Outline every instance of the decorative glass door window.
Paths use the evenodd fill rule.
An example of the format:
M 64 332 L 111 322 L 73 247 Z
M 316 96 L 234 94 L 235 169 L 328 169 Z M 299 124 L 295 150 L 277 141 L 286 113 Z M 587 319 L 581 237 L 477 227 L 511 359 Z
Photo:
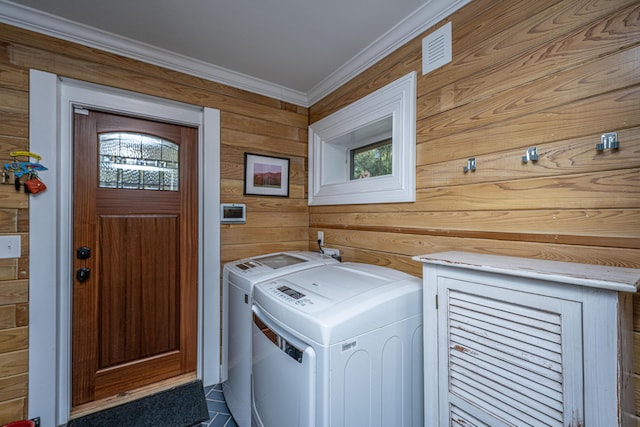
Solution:
M 136 133 L 120 132 L 99 134 L 99 188 L 139 189 L 174 191 L 178 191 L 179 177 L 179 146 L 173 142 L 149 135 Z

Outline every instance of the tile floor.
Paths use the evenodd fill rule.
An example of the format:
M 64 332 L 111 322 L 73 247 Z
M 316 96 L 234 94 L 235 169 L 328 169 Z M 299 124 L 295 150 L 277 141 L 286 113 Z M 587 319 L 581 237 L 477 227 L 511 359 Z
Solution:
M 222 390 L 222 386 L 219 384 L 213 386 L 205 387 L 205 393 L 208 410 L 210 417 L 209 421 L 202 423 L 200 427 L 237 427 L 236 423 L 232 417 L 226 404 Z

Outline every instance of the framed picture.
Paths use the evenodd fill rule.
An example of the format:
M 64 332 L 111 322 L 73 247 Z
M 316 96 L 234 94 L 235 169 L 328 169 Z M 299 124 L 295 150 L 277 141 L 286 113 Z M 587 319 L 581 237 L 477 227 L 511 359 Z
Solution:
M 271 157 L 248 153 L 245 153 L 244 158 L 245 162 L 244 195 L 259 195 L 289 197 L 289 170 L 290 160 L 287 158 Z

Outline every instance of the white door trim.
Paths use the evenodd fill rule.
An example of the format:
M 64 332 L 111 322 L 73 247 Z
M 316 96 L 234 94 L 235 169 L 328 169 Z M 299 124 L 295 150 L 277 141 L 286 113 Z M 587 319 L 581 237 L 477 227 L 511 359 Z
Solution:
M 199 107 L 67 79 L 62 80 L 56 75 L 31 69 L 30 78 L 30 150 L 42 155 L 42 163 L 49 169 L 39 174 L 48 187 L 46 191 L 30 198 L 29 223 L 29 296 L 29 417 L 40 417 L 42 425 L 63 425 L 68 421 L 70 406 L 70 329 L 71 324 L 72 236 L 72 121 L 74 105 L 197 127 L 199 131 L 199 256 L 198 376 L 207 386 L 219 382 L 220 326 L 220 244 L 219 221 L 220 179 L 220 110 Z

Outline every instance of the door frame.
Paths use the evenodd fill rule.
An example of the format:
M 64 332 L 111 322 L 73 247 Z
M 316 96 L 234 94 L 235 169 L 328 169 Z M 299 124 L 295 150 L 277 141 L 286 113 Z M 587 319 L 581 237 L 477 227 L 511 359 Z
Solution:
M 40 417 L 42 425 L 63 425 L 68 421 L 71 404 L 71 320 L 72 248 L 73 176 L 72 130 L 74 105 L 149 119 L 154 119 L 198 128 L 198 178 L 202 184 L 198 191 L 198 347 L 197 376 L 207 386 L 220 381 L 220 235 L 219 222 L 220 182 L 220 111 L 60 77 L 54 74 L 31 69 L 30 74 L 30 105 L 29 118 L 30 150 L 42 155 L 42 164 L 49 168 L 39 175 L 47 185 L 47 191 L 30 198 L 29 221 L 29 368 L 28 411 L 29 417 Z

